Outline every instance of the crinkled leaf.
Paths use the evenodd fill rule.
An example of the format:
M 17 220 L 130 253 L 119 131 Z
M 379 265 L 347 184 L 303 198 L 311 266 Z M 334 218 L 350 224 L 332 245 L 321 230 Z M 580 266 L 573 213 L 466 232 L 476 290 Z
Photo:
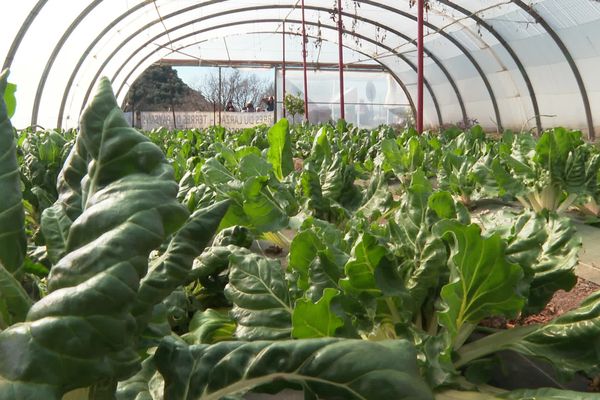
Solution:
M 587 372 L 591 377 L 600 373 L 600 366 L 598 362 L 600 358 L 600 292 L 597 292 L 585 300 L 578 308 L 567 313 L 540 327 L 519 340 L 508 344 L 507 347 L 523 354 L 544 358 L 549 361 L 559 370 L 566 373 L 573 373 L 579 371 Z
M 252 234 L 246 227 L 240 226 L 234 226 L 221 230 L 215 237 L 213 241 L 213 246 L 224 246 L 233 245 L 241 247 L 249 248 L 251 246 L 254 239 Z
M 55 387 L 59 396 L 42 396 L 49 399 L 56 398 L 74 388 L 89 386 L 102 380 L 113 380 L 128 377 L 139 368 L 139 358 L 134 348 L 135 320 L 131 313 L 140 280 L 146 272 L 149 253 L 163 242 L 187 218 L 187 212 L 176 200 L 177 186 L 173 179 L 173 171 L 158 147 L 127 124 L 117 104 L 108 80 L 102 79 L 98 93 L 81 119 L 81 140 L 92 160 L 82 186 L 82 213 L 71 226 L 65 255 L 52 269 L 48 283 L 49 293 L 30 309 L 26 322 L 14 325 L 0 333 L 0 375 L 4 380 L 0 386 L 0 398 L 12 399 L 16 390 L 24 383 Z
M 482 219 L 490 233 L 497 232 L 507 238 L 508 244 L 506 254 L 509 260 L 519 264 L 524 270 L 528 286 L 527 292 L 528 301 L 524 311 L 528 313 L 535 313 L 542 310 L 557 290 L 569 290 L 576 284 L 576 276 L 574 270 L 578 261 L 578 253 L 581 247 L 581 240 L 570 218 L 551 214 L 540 215 L 530 211 L 519 215 L 512 213 L 500 213 Z
M 307 230 L 300 232 L 294 237 L 290 246 L 289 259 L 288 268 L 298 273 L 298 277 L 297 285 L 302 290 L 308 289 L 309 285 L 309 267 L 317 255 L 317 251 L 323 249 L 324 245 L 312 230 Z
M 0 187 L 2 191 L 0 198 L 0 262 L 8 272 L 13 273 L 19 269 L 24 261 L 27 245 L 27 240 L 25 230 L 25 217 L 22 200 L 21 187 L 16 151 L 14 131 L 3 100 L 0 104 Z M 4 93 L 7 85 L 8 69 L 0 74 L 0 93 Z
M 187 283 L 197 280 L 202 280 L 214 275 L 220 274 L 223 271 L 229 267 L 229 257 L 234 250 L 238 249 L 234 246 L 212 246 L 206 250 L 198 257 L 194 261 Z
M 11 325 L 15 323 L 24 321 L 28 311 L 32 305 L 32 301 L 19 282 L 0 263 L 0 326 L 5 325 Z
M 384 174 L 380 170 L 376 170 L 371 180 L 369 186 L 364 194 L 361 207 L 357 210 L 368 218 L 372 219 L 388 212 L 394 206 L 393 197 L 390 189 L 386 182 Z
M 194 259 L 201 254 L 204 249 L 210 242 L 229 206 L 229 201 L 226 200 L 195 212 L 186 223 L 174 236 L 170 242 L 166 252 L 151 265 L 148 274 L 141 280 L 137 298 L 133 310 L 134 315 L 138 316 L 138 329 L 144 325 L 140 318 L 149 312 L 153 306 L 159 303 L 164 299 L 175 289 L 186 282 L 193 264 Z
M 226 297 L 234 304 L 231 314 L 238 324 L 235 334 L 238 339 L 245 340 L 276 339 L 290 338 L 292 309 L 290 304 L 287 283 L 284 277 L 282 267 L 278 261 L 265 258 L 241 248 L 230 256 L 232 264 L 230 268 L 229 282 L 225 289 Z
M 348 259 L 348 255 L 340 251 L 334 247 L 329 247 L 318 251 L 309 266 L 309 287 L 306 291 L 306 297 L 315 302 L 323 296 L 323 291 L 327 288 L 331 288 L 340 289 L 339 281 L 343 277 L 344 271 L 344 266 Z
M 335 314 L 331 308 L 331 301 L 341 293 L 337 289 L 328 288 L 323 291 L 323 296 L 315 304 L 307 299 L 300 299 L 296 302 L 292 316 L 292 336 L 297 339 L 328 337 L 334 336 L 336 329 L 344 325 L 344 321 Z
M 201 169 L 205 183 L 219 193 L 227 195 L 229 191 L 241 189 L 241 183 L 230 170 L 228 170 L 217 158 L 209 158 L 203 165 Z
M 466 226 L 452 220 L 444 220 L 437 223 L 434 229 L 434 233 L 449 242 L 451 249 L 450 267 L 451 271 L 449 283 L 443 287 L 441 292 L 442 304 L 442 310 L 438 312 L 440 323 L 446 327 L 453 337 L 465 323 L 475 324 L 485 317 L 499 315 L 514 316 L 520 311 L 524 304 L 524 299 L 517 293 L 516 289 L 523 276 L 523 270 L 517 265 L 506 261 L 505 250 L 506 245 L 498 235 L 485 238 L 481 236 L 480 228 L 474 224 Z
M 568 377 L 577 372 L 584 372 L 591 376 L 596 376 L 600 371 L 598 363 L 600 356 L 600 291 L 587 298 L 577 309 L 563 315 L 546 324 L 523 326 L 498 332 L 467 344 L 458 350 L 455 361 L 458 368 L 474 360 L 499 351 L 508 349 L 516 351 L 526 356 L 541 358 L 555 367 L 557 371 Z
M 58 262 L 66 252 L 67 241 L 70 228 L 73 222 L 64 211 L 64 209 L 61 204 L 57 204 L 45 209 L 42 215 L 42 230 L 46 244 L 48 257 L 52 263 Z
M 155 362 L 165 381 L 165 397 L 174 400 L 218 400 L 227 395 L 234 394 L 276 381 L 282 386 L 288 384 L 300 384 L 315 398 L 334 398 L 351 400 L 412 399 L 426 400 L 433 399 L 432 393 L 419 375 L 414 347 L 408 342 L 403 340 L 376 342 L 353 340 L 323 339 L 308 339 L 299 341 L 265 342 L 225 342 L 213 345 L 186 346 L 173 340 L 164 341 L 156 352 Z
M 155 363 L 153 357 L 148 357 L 142 364 L 141 370 L 126 380 L 118 383 L 117 389 L 115 395 L 117 400 L 157 400 L 163 398 L 163 389 L 164 381 L 161 376 L 157 373 Z
M 303 196 L 307 199 L 306 206 L 309 210 L 314 210 L 316 217 L 320 218 L 327 219 L 331 207 L 330 201 L 327 197 L 323 196 L 320 179 L 318 174 L 312 167 L 312 163 L 306 163 L 304 169 L 301 175 L 301 184 Z

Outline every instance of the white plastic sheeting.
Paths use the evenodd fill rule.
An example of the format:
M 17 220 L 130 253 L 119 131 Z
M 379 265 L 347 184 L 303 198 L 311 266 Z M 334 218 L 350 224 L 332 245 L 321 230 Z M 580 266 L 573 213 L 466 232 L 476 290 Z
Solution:
M 346 71 L 344 83 L 345 105 L 345 115 L 346 121 L 361 127 L 375 127 L 382 124 L 390 124 L 403 125 L 412 119 L 412 111 L 405 95 L 399 87 L 398 83 L 385 72 L 360 72 Z M 339 76 L 337 72 L 327 71 L 308 71 L 308 83 L 309 113 L 310 121 L 316 123 L 321 122 L 334 121 L 340 118 L 340 104 Z M 287 70 L 286 75 L 286 92 L 303 98 L 303 72 L 299 70 Z M 283 75 L 278 69 L 277 78 L 277 99 L 283 99 Z M 278 102 L 277 115 L 282 117 L 282 104 Z M 297 116 L 294 121 L 299 122 L 303 117 Z
M 47 127 L 76 127 L 79 113 L 100 76 L 105 75 L 112 79 L 120 99 L 124 96 L 128 86 L 151 64 L 163 58 L 185 58 L 189 53 L 200 59 L 281 59 L 280 38 L 284 18 L 289 32 L 299 33 L 300 10 L 298 0 L 255 0 L 242 2 L 230 0 L 91 0 L 74 2 L 65 0 L 23 0 L 3 3 L 3 38 L 0 42 L 0 61 L 11 67 L 11 80 L 18 85 L 18 107 L 14 122 L 19 128 L 34 123 Z M 536 127 L 535 98 L 543 127 L 563 125 L 584 130 L 595 127 L 600 131 L 600 2 L 593 0 L 475 0 L 447 1 L 431 0 L 427 17 L 425 46 L 430 55 L 425 61 L 425 76 L 431 90 L 426 89 L 425 124 L 435 126 L 440 122 L 451 123 L 474 118 L 487 128 L 531 129 Z M 346 34 L 344 38 L 348 63 L 374 58 L 402 81 L 411 97 L 416 98 L 415 45 L 416 11 L 407 0 L 344 1 Z M 334 63 L 337 37 L 331 15 L 334 0 L 305 0 L 309 35 L 321 37 L 326 43 L 319 54 L 313 38 L 309 40 L 310 58 Z M 248 44 L 238 52 L 233 45 L 227 53 L 193 52 L 203 44 L 223 39 Z M 288 56 L 298 58 L 300 41 L 289 38 Z M 247 34 L 274 32 L 273 39 L 257 41 Z M 24 23 L 37 4 L 39 11 L 30 25 Z M 19 44 L 12 59 L 6 59 L 13 44 Z M 14 41 L 19 31 L 24 33 L 20 42 Z

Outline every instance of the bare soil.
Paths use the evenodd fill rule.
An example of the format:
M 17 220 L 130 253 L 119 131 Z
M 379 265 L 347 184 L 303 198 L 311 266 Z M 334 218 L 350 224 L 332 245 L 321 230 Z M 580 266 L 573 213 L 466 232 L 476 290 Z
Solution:
M 567 292 L 563 290 L 557 291 L 551 300 L 544 310 L 537 314 L 528 316 L 522 319 L 515 321 L 518 325 L 525 325 L 545 323 L 565 313 L 578 307 L 581 303 L 584 300 L 596 291 L 600 290 L 600 286 L 592 282 L 579 278 L 575 286 L 571 291 Z
M 544 324 L 563 314 L 576 308 L 589 296 L 600 289 L 600 285 L 593 283 L 582 278 L 578 278 L 576 285 L 569 291 L 560 290 L 556 292 L 548 304 L 541 312 L 514 320 L 508 320 L 502 317 L 497 317 L 489 318 L 481 322 L 481 325 L 488 327 L 499 329 L 503 329 L 510 328 L 521 325 Z

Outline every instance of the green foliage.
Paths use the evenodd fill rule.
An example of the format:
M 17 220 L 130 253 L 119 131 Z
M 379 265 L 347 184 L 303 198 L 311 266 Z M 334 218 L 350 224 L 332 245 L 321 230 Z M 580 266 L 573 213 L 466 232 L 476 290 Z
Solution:
M 338 295 L 340 291 L 330 288 L 324 290 L 322 298 L 313 304 L 309 299 L 299 299 L 296 303 L 292 317 L 292 336 L 298 339 L 328 337 L 334 337 L 336 329 L 344 325 L 344 321 L 336 315 L 331 309 L 331 301 Z
M 281 182 L 293 169 L 292 151 L 291 138 L 289 132 L 289 124 L 286 119 L 282 119 L 268 130 L 269 147 L 267 155 L 267 159 L 272 165 L 276 176 Z
M 517 295 L 517 287 L 524 274 L 518 265 L 509 263 L 505 256 L 505 245 L 498 234 L 487 238 L 482 237 L 478 226 L 474 224 L 467 226 L 462 225 L 456 222 L 440 221 L 434 228 L 436 234 L 452 243 L 449 283 L 443 287 L 440 295 L 443 302 L 443 308 L 439 313 L 440 323 L 446 327 L 453 337 L 458 334 L 465 324 L 476 324 L 484 318 L 491 315 L 505 315 L 513 318 L 521 309 L 525 300 Z
M 482 338 L 472 334 L 482 319 L 500 316 L 513 317 L 541 310 L 556 291 L 572 287 L 580 241 L 569 218 L 541 209 L 583 203 L 598 196 L 598 152 L 575 132 L 557 129 L 538 139 L 508 132 L 499 140 L 488 139 L 480 127 L 422 135 L 410 130 L 398 133 L 387 127 L 364 131 L 344 122 L 319 126 L 279 124 L 233 132 L 218 127 L 200 130 L 138 132 L 126 126 L 106 80 L 102 81 L 100 92 L 83 115 L 81 132 L 75 139 L 72 132 L 23 132 L 18 137 L 4 117 L 4 158 L 0 157 L 0 176 L 10 178 L 2 206 L 19 213 L 0 212 L 0 235 L 17 226 L 8 246 L 0 248 L 0 358 L 0 398 L 59 398 L 68 390 L 80 388 L 90 398 L 112 397 L 115 386 L 117 399 L 193 399 L 241 398 L 248 390 L 273 393 L 285 388 L 303 390 L 306 398 L 433 398 L 486 398 L 501 397 L 486 384 L 487 372 L 498 367 L 492 354 L 507 349 L 550 362 L 560 374 L 597 374 L 600 294 L 594 294 L 577 309 L 549 323 L 496 332 Z M 538 199 L 549 193 L 555 198 L 536 211 L 470 213 L 463 203 L 474 209 L 489 200 Z M 565 393 L 540 390 L 531 394 L 559 398 Z
M 416 361 L 416 353 L 412 345 L 406 341 L 373 342 L 350 340 L 324 339 L 313 340 L 270 342 L 226 342 L 210 346 L 188 346 L 172 340 L 165 340 L 158 349 L 154 359 L 158 370 L 164 378 L 165 398 L 188 400 L 196 399 L 216 400 L 232 394 L 241 394 L 248 390 L 277 380 L 280 386 L 302 387 L 312 398 L 375 399 L 390 397 L 397 399 L 433 399 L 433 395 L 420 377 Z
M 17 161 L 13 127 L 10 121 L 4 101 L 0 105 L 0 185 L 5 193 L 0 198 L 0 230 L 2 234 L 0 242 L 0 268 L 5 268 L 8 272 L 15 273 L 23 264 L 27 243 L 24 227 L 24 211 L 20 187 L 19 168 Z M 8 71 L 4 71 L 0 76 L 0 93 L 4 93 L 7 86 Z
M 231 314 L 237 323 L 236 338 L 243 340 L 256 340 L 289 338 L 291 330 L 291 316 L 292 312 L 287 285 L 283 273 L 281 265 L 273 260 L 269 260 L 240 249 L 231 256 L 232 265 L 229 275 L 229 283 L 225 290 L 226 295 L 233 304 Z
M 305 106 L 304 101 L 299 94 L 295 96 L 291 93 L 287 93 L 284 99 L 284 106 L 286 111 L 292 116 L 292 120 L 295 120 L 295 115 L 304 115 L 305 110 Z
M 3 81 L 0 85 L 0 91 L 3 95 L 3 99 L 6 109 L 6 113 L 8 118 L 12 118 L 15 112 L 16 108 L 16 100 L 15 93 L 17 89 L 16 85 L 6 81 L 9 72 L 7 70 L 2 72 L 0 75 L 0 81 Z

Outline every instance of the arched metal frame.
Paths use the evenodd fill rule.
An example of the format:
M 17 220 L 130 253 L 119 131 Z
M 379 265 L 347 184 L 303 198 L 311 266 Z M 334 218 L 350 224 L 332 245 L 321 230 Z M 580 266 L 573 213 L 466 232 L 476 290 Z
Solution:
M 231 14 L 236 12 L 253 11 L 260 9 L 287 8 L 295 8 L 291 5 L 264 5 L 244 8 L 240 8 L 217 13 L 188 21 L 176 27 L 164 31 L 147 41 L 135 51 L 130 56 L 126 62 L 122 65 L 116 75 L 128 61 L 144 47 L 163 36 L 183 27 L 209 19 Z M 132 34 L 121 42 L 109 56 L 104 61 L 91 81 L 83 101 L 82 109 L 89 98 L 97 81 L 103 70 L 113 57 L 117 54 L 121 47 L 147 28 L 148 24 Z M 464 111 L 464 103 L 456 85 L 448 73 L 447 76 L 452 86 L 456 89 L 457 97 L 462 110 Z M 304 7 L 310 10 L 328 12 L 328 8 L 309 6 Z M 374 21 L 363 18 L 364 21 L 388 30 L 388 28 Z M 163 20 L 179 15 L 181 10 L 163 16 Z M 353 14 L 344 13 L 345 16 L 354 18 Z M 357 34 L 346 30 L 346 33 L 357 36 Z M 400 36 L 409 39 L 406 35 L 400 33 Z M 416 71 L 416 67 L 414 67 L 408 62 L 412 69 Z M 463 112 L 463 119 L 466 119 L 466 112 Z M 402 57 L 403 61 L 407 62 L 406 58 Z M 205 4 L 213 4 L 214 2 L 203 3 Z M 435 98 L 431 89 L 432 98 Z M 223 0 L 219 0 L 215 2 L 222 2 Z M 442 67 L 442 72 L 446 69 Z M 438 116 L 442 113 L 438 111 Z M 161 22 L 157 20 L 155 23 Z M 433 102 L 437 102 L 436 98 Z M 382 44 L 376 43 L 380 46 Z
M 394 80 L 402 89 L 408 101 L 414 118 L 416 118 L 416 107 L 412 96 L 403 81 L 387 66 L 375 58 L 373 61 L 377 62 Z M 173 51 L 180 51 L 191 46 L 194 46 L 205 41 L 204 40 L 200 41 L 187 44 L 176 49 Z M 254 32 L 246 32 L 243 34 L 272 34 L 272 31 L 256 31 Z M 343 44 L 342 46 L 365 56 L 369 56 L 366 53 L 349 47 Z M 285 33 L 291 36 L 301 36 L 301 33 L 291 32 L 287 32 Z M 119 88 L 119 92 L 125 87 L 127 79 L 122 84 Z M 138 63 L 132 70 L 131 75 L 142 63 Z M 316 39 L 316 36 L 308 34 L 305 36 Z M 328 40 L 321 38 L 323 41 L 332 42 Z M 153 54 L 160 49 L 156 49 L 152 54 Z M 242 25 L 242 22 L 238 23 Z M 172 44 L 174 41 L 169 43 Z
M 80 57 L 69 78 L 62 97 L 56 126 L 60 129 L 61 127 L 67 100 L 70 90 L 81 67 L 93 49 L 104 36 L 108 33 L 120 22 L 130 15 L 131 15 L 144 7 L 148 5 L 153 4 L 154 0 L 146 0 L 138 4 L 116 18 L 102 30 L 88 46 Z
M 492 103 L 496 120 L 495 122 L 500 133 L 503 129 L 498 104 L 492 87 L 485 73 L 479 64 L 468 50 L 468 49 L 461 44 L 458 40 L 446 32 L 437 28 L 438 27 L 426 21 L 425 20 L 424 25 L 431 29 L 436 30 L 436 32 L 448 40 L 457 47 L 470 62 L 477 71 L 483 81 Z M 413 21 L 417 22 L 417 17 L 409 13 L 394 8 L 390 6 L 376 3 L 370 0 L 357 0 L 358 2 L 376 6 L 388 11 L 393 12 Z
M 493 90 L 483 71 L 479 65 L 464 46 L 454 38 L 441 30 L 440 34 L 453 43 L 470 61 L 477 70 L 487 89 L 494 109 L 499 130 L 501 130 L 501 123 L 499 110 Z M 156 20 L 146 25 L 128 38 L 124 43 L 154 24 L 158 23 L 165 19 L 172 17 L 199 7 L 221 2 L 226 0 L 216 0 L 178 10 L 166 16 L 161 20 Z M 86 93 L 82 107 L 86 103 L 101 72 L 121 46 L 118 46 L 116 50 L 107 58 L 92 81 Z M 413 20 L 417 19 L 412 15 L 385 5 L 378 4 L 368 0 L 362 0 L 363 3 L 382 8 Z M 463 119 L 466 120 L 466 111 L 457 87 L 447 72 L 446 76 L 455 90 L 463 115 Z M 329 9 L 317 7 L 309 7 L 319 11 L 327 12 Z M 61 106 L 60 118 L 59 125 L 63 124 L 62 123 L 63 110 Z M 244 9 L 229 10 L 225 13 L 240 12 Z M 429 85 L 428 87 L 435 104 L 437 102 Z M 355 15 L 344 13 L 345 16 L 359 19 Z M 273 6 L 264 6 L 260 7 L 254 7 L 251 9 L 262 8 L 269 9 Z M 390 30 L 386 26 L 378 25 L 383 29 Z M 435 29 L 432 24 L 427 23 L 428 27 Z M 37 115 L 37 109 L 34 105 L 34 115 Z M 399 35 L 405 37 L 406 40 L 411 41 L 406 35 Z M 38 96 L 36 96 L 36 102 L 39 106 Z M 441 116 L 441 112 L 437 109 L 438 116 Z M 217 13 L 213 16 L 221 15 L 221 13 Z M 295 8 L 291 5 L 286 8 Z M 65 102 L 65 96 L 63 96 L 63 102 Z M 441 71 L 445 71 L 444 67 Z M 181 25 L 186 27 L 186 24 Z
M 153 50 L 139 61 L 126 76 L 116 92 L 117 98 L 132 74 L 149 58 L 167 46 L 174 44 L 179 41 L 200 33 L 204 33 L 219 28 L 254 23 L 260 23 L 279 22 L 282 20 L 276 19 L 241 21 L 225 24 L 218 27 L 197 31 L 169 41 L 167 44 Z M 414 101 L 408 89 L 404 83 L 389 67 L 377 60 L 375 60 L 388 72 L 401 87 L 407 98 L 410 104 L 413 115 L 416 118 L 416 109 Z M 424 82 L 430 93 L 438 119 L 438 123 L 442 126 L 443 120 L 437 99 L 428 82 Z M 194 45 L 198 43 L 188 43 L 174 50 L 179 51 Z M 366 56 L 367 54 L 352 48 L 344 44 L 343 46 Z M 301 24 L 301 20 L 293 20 L 287 19 L 286 22 L 290 22 L 296 24 Z M 329 29 L 335 30 L 338 28 L 321 24 L 320 26 Z M 411 68 L 416 69 L 413 63 L 408 60 L 405 60 Z M 317 26 L 317 23 L 307 22 L 306 25 Z M 127 61 L 120 66 L 123 67 L 129 63 Z M 300 35 L 296 33 L 288 32 L 291 35 Z M 373 39 L 364 38 L 360 38 L 368 41 Z M 308 37 L 315 37 L 307 34 Z M 136 56 L 133 53 L 131 57 Z M 328 41 L 327 39 L 322 39 Z
M 470 61 L 480 76 L 489 94 L 495 114 L 497 127 L 500 132 L 502 129 L 501 118 L 497 101 L 490 83 L 481 67 L 467 49 L 456 39 L 444 31 L 439 31 L 439 33 L 457 47 Z M 281 8 L 296 8 L 291 5 L 282 5 L 276 6 L 266 5 L 230 10 L 220 13 L 216 13 L 211 16 L 207 16 L 187 22 L 175 28 L 170 29 L 148 41 L 143 45 L 145 46 L 162 36 L 175 30 L 179 29 L 192 23 L 196 23 L 206 19 L 230 14 L 236 12 L 249 11 L 264 8 L 264 9 Z M 102 71 L 122 46 L 138 34 L 139 31 L 127 37 L 105 61 L 99 69 L 89 86 L 82 105 L 82 109 L 87 102 L 95 85 Z M 384 9 L 387 11 L 395 13 L 412 20 L 416 21 L 416 17 L 410 14 L 386 5 L 379 4 L 369 0 L 359 0 L 359 2 Z M 466 111 L 459 92 L 452 79 L 449 79 L 459 100 L 463 114 L 463 120 L 466 120 Z M 328 8 L 308 6 L 304 8 L 320 11 L 329 12 Z M 387 27 L 365 18 L 363 20 L 373 24 L 394 33 Z M 182 9 L 163 17 L 163 20 L 178 15 Z M 360 19 L 363 17 L 358 17 L 347 13 L 343 13 L 347 17 Z M 426 24 L 429 28 L 438 30 L 436 26 L 427 22 Z M 216 3 L 212 1 L 203 4 L 203 5 Z M 351 34 L 357 36 L 352 32 L 346 32 Z M 137 50 L 133 53 L 135 54 L 140 50 Z M 449 73 L 445 76 L 449 78 Z M 433 91 L 429 89 L 431 95 Z M 442 115 L 439 111 L 437 115 Z M 410 41 L 404 34 L 403 36 Z M 154 22 L 157 24 L 160 20 Z
M 29 13 L 26 19 L 20 28 L 12 43 L 7 55 L 4 61 L 2 69 L 3 70 L 11 67 L 13 61 L 17 51 L 30 26 L 32 25 L 35 19 L 39 13 L 46 4 L 48 0 L 39 0 Z
M 154 24 L 160 23 L 162 20 L 155 20 L 139 29 L 122 42 L 104 61 L 100 67 L 92 80 L 82 103 L 82 110 L 89 98 L 96 82 L 104 69 L 120 49 L 123 45 Z M 159 37 L 171 32 L 176 29 L 207 19 L 238 12 L 255 10 L 261 8 L 267 9 L 278 8 L 295 8 L 291 5 L 283 5 L 277 6 L 265 5 L 232 10 L 220 13 L 217 13 L 187 22 L 175 28 L 170 29 L 156 36 L 150 41 L 146 42 L 144 46 L 147 45 Z M 473 57 L 469 57 L 471 61 L 491 94 L 490 98 L 494 107 L 496 118 L 499 122 L 499 114 L 496 100 L 491 89 L 489 82 L 479 65 Z M 463 120 L 466 120 L 467 116 L 463 100 L 457 86 L 444 66 L 440 69 L 444 72 L 456 95 L 462 112 Z M 163 16 L 162 21 L 199 7 L 222 2 L 228 0 L 216 0 L 178 10 L 170 14 Z M 389 28 L 365 18 L 359 17 L 366 21 L 396 34 L 408 41 L 412 40 L 408 36 L 397 31 L 390 30 Z M 368 1 L 361 1 L 377 7 L 386 7 L 387 11 L 398 13 L 410 19 L 414 19 L 410 14 L 401 12 L 392 8 Z M 464 53 L 468 50 L 462 44 L 450 36 L 446 33 L 442 31 L 442 35 L 447 38 Z M 309 6 L 304 8 L 320 11 L 329 12 L 328 8 Z M 426 84 L 434 102 L 439 108 L 439 104 L 429 84 Z M 61 108 L 60 117 L 59 125 L 62 123 L 63 110 Z M 441 120 L 441 111 L 437 108 L 438 120 Z M 344 13 L 345 16 L 355 18 L 353 14 Z M 429 27 L 435 27 L 430 23 Z M 429 50 L 427 54 L 432 54 Z M 416 71 L 416 68 L 410 67 Z M 356 35 L 351 32 L 346 32 L 352 34 Z M 441 61 L 438 66 L 442 65 Z
M 574 75 L 583 101 L 588 127 L 588 136 L 590 140 L 595 140 L 595 133 L 591 108 L 587 91 L 578 67 L 568 49 L 560 37 L 540 15 L 530 6 L 519 0 L 511 0 L 519 7 L 526 12 L 538 23 L 543 27 L 555 43 L 559 48 L 569 65 Z
M 116 24 L 143 7 L 152 3 L 152 0 L 148 0 L 143 3 L 140 3 L 119 16 L 110 24 L 92 41 L 88 47 L 82 54 L 76 66 L 73 70 L 65 89 L 62 98 L 57 121 L 57 126 L 61 127 L 68 95 L 78 72 L 87 57 L 93 48 Z M 438 66 L 447 78 L 453 89 L 457 97 L 464 121 L 466 121 L 467 117 L 463 99 L 457 86 L 451 76 L 438 58 L 434 56 L 431 51 L 425 49 L 426 53 Z M 197 6 L 192 6 L 177 11 L 166 16 L 166 18 L 172 17 L 199 7 Z M 412 41 L 409 37 L 395 30 L 391 30 L 387 27 L 382 27 L 403 38 L 408 41 Z M 208 2 L 201 4 L 204 6 L 219 2 L 224 0 L 217 0 Z M 161 20 L 156 20 L 152 23 L 159 23 Z M 147 24 L 144 29 L 151 25 Z M 106 67 L 103 64 L 102 68 Z M 94 81 L 99 77 L 97 76 Z
M 594 129 L 590 103 L 586 88 L 578 68 L 568 49 L 560 37 L 544 19 L 531 7 L 520 0 L 511 0 L 520 8 L 533 17 L 536 22 L 540 24 L 559 48 L 567 61 L 575 77 L 584 105 L 590 138 L 594 138 Z M 4 62 L 3 68 L 9 68 L 18 49 L 19 45 L 42 8 L 46 5 L 47 0 L 40 0 L 34 6 L 15 37 Z M 478 22 L 482 26 L 495 36 L 499 41 L 510 53 L 514 53 L 503 44 L 506 42 L 498 33 Z M 533 88 L 527 82 L 530 80 L 524 76 L 523 71 L 519 66 L 519 62 L 511 54 L 525 80 L 532 99 Z M 468 14 L 464 15 L 477 21 L 482 19 L 476 16 L 476 11 L 472 12 L 465 10 Z M 458 10 L 451 2 L 441 1 L 446 5 Z M 383 6 L 369 1 L 358 1 L 372 4 L 377 7 Z M 138 4 L 140 8 L 154 1 L 146 1 L 148 2 Z M 536 124 L 540 125 L 536 118 Z M 69 93 L 66 89 L 64 93 Z M 209 3 L 205 3 L 200 6 L 208 4 Z
M 65 31 L 54 48 L 47 62 L 39 81 L 34 100 L 31 119 L 31 125 L 37 125 L 38 116 L 42 93 L 48 76 L 51 69 L 60 51 L 67 40 L 80 23 L 84 20 L 86 16 L 96 8 L 103 0 L 94 0 L 85 8 L 69 26 Z
M 536 121 L 536 127 L 539 134 L 543 131 L 541 120 L 541 116 L 537 99 L 536 94 L 528 74 L 523 64 L 520 59 L 502 35 L 501 35 L 489 24 L 475 13 L 472 13 L 468 10 L 448 0 L 438 0 L 438 2 L 454 9 L 473 19 L 477 24 L 485 29 L 496 38 L 500 44 L 508 53 L 517 67 L 526 84 L 532 104 Z

